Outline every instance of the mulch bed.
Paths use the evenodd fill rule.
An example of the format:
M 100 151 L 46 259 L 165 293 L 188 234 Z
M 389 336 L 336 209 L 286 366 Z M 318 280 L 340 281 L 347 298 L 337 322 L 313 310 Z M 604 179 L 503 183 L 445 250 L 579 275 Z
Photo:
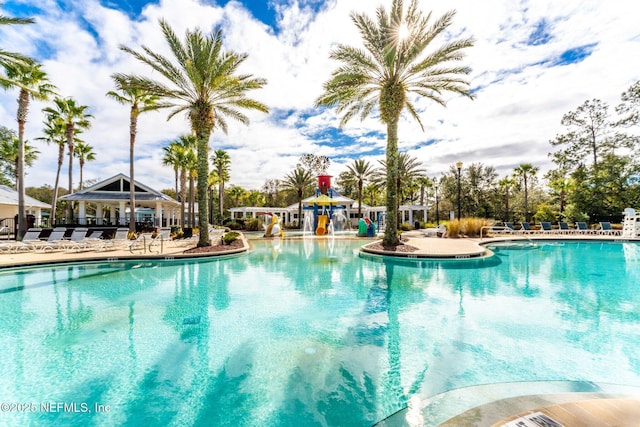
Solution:
M 185 255 L 186 254 L 213 253 L 232 250 L 235 249 L 240 249 L 244 247 L 243 241 L 241 239 L 237 239 L 228 245 L 224 245 L 220 244 L 212 246 L 201 247 L 197 247 L 184 251 Z
M 409 245 L 401 243 L 396 246 L 385 246 L 380 242 L 376 242 L 365 246 L 368 248 L 373 250 L 384 251 L 400 252 L 407 253 L 413 252 L 419 250 L 416 247 Z

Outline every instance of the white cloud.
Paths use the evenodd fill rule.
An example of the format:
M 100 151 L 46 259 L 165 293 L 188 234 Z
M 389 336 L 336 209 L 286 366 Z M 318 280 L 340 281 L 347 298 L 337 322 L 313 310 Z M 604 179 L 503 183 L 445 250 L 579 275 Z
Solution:
M 230 122 L 229 135 L 214 134 L 211 148 L 225 147 L 232 157 L 231 183 L 252 189 L 260 187 L 266 179 L 281 178 L 295 166 L 298 157 L 305 153 L 325 154 L 335 159 L 330 172 L 336 176 L 352 158 L 361 155 L 374 162 L 381 157 L 370 153 L 384 148 L 384 127 L 375 117 L 349 122 L 342 132 L 354 142 L 337 148 L 331 144 L 331 133 L 340 121 L 333 110 L 315 110 L 313 106 L 336 63 L 329 60 L 329 52 L 337 43 L 360 45 L 359 36 L 348 14 L 355 10 L 372 16 L 382 0 L 327 1 L 321 11 L 316 13 L 301 0 L 282 1 L 277 7 L 278 31 L 253 18 L 241 2 L 232 1 L 222 7 L 195 0 L 165 0 L 145 6 L 140 16 L 133 20 L 124 13 L 101 6 L 97 0 L 68 2 L 76 6 L 63 11 L 54 0 L 8 0 L 6 7 L 37 6 L 43 12 L 35 16 L 38 24 L 1 30 L 2 47 L 40 57 L 53 83 L 59 87 L 60 93 L 90 107 L 95 118 L 92 129 L 82 136 L 95 148 L 97 160 L 85 166 L 85 179 L 105 178 L 119 172 L 128 173 L 128 108 L 105 97 L 106 92 L 113 89 L 110 75 L 115 72 L 149 73 L 149 69 L 118 49 L 123 44 L 137 50 L 144 44 L 157 51 L 168 53 L 157 20 L 164 17 L 179 36 L 199 25 L 207 33 L 220 24 L 225 31 L 226 48 L 249 54 L 240 71 L 266 78 L 269 85 L 251 95 L 271 107 L 272 115 L 250 113 L 250 127 Z M 640 73 L 632 63 L 633 52 L 640 51 L 640 34 L 636 17 L 640 15 L 640 3 L 625 1 L 565 1 L 459 0 L 431 2 L 422 6 L 434 10 L 434 18 L 452 8 L 458 10 L 449 36 L 472 36 L 477 40 L 464 62 L 472 66 L 471 84 L 479 89 L 474 101 L 452 96 L 446 108 L 418 99 L 425 131 L 409 118 L 403 118 L 400 129 L 400 146 L 423 161 L 430 177 L 445 171 L 457 160 L 493 165 L 504 175 L 521 162 L 531 162 L 544 169 L 548 168 L 549 141 L 560 131 L 561 116 L 591 98 L 599 98 L 614 106 L 618 103 L 620 93 L 640 77 Z M 173 188 L 173 170 L 161 165 L 162 147 L 189 128 L 183 115 L 166 122 L 166 111 L 141 115 L 136 150 L 136 179 L 159 188 Z M 40 160 L 28 171 L 27 186 L 54 182 L 56 149 L 42 145 Z M 580 63 L 562 66 L 548 64 L 569 49 L 593 44 L 593 53 Z M 0 94 L 0 124 L 15 128 L 15 92 Z M 43 103 L 33 103 L 26 134 L 32 140 L 40 135 Z M 526 41 L 543 24 L 550 37 L 547 43 L 531 46 Z

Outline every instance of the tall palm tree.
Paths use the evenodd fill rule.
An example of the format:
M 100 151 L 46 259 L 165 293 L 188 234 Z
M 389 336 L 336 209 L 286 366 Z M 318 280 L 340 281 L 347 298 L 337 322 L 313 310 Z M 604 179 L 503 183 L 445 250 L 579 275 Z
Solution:
M 16 188 L 18 188 L 21 179 L 19 162 L 21 157 L 24 165 L 30 167 L 37 158 L 40 152 L 34 147 L 30 145 L 28 141 L 23 141 L 23 144 L 20 144 L 19 139 L 14 137 L 9 140 L 0 140 L 0 158 L 5 167 L 5 172 L 13 177 Z
M 528 185 L 528 181 L 536 175 L 539 169 L 538 167 L 534 166 L 530 163 L 524 163 L 514 169 L 514 175 L 517 180 L 523 185 L 524 189 L 524 199 L 525 217 L 526 221 L 529 221 L 528 192 L 529 188 Z
M 211 159 L 213 163 L 213 173 L 218 184 L 218 190 L 219 212 L 221 220 L 224 218 L 224 184 L 230 180 L 230 169 L 231 161 L 230 157 L 226 151 L 220 149 L 215 151 Z
M 363 159 L 356 159 L 353 163 L 347 166 L 348 176 L 357 183 L 358 210 L 357 217 L 360 218 L 363 199 L 363 188 L 370 179 L 374 169 L 370 162 Z
M 498 181 L 498 185 L 504 194 L 505 200 L 505 217 L 504 221 L 509 221 L 509 198 L 510 194 L 509 193 L 511 189 L 518 183 L 512 178 L 508 177 L 504 177 L 504 178 Z
M 43 109 L 47 116 L 47 120 L 56 121 L 64 125 L 66 140 L 69 156 L 69 194 L 73 194 L 73 160 L 75 149 L 75 135 L 77 131 L 82 131 L 90 128 L 91 124 L 90 119 L 94 117 L 87 112 L 88 106 L 78 105 L 74 99 L 69 97 L 65 98 L 55 97 L 54 102 L 55 108 L 47 107 Z M 73 223 L 73 203 L 69 201 L 68 221 Z
M 398 208 L 405 199 L 405 195 L 408 191 L 410 186 L 413 181 L 425 173 L 419 160 L 415 157 L 411 156 L 405 152 L 401 152 L 398 157 L 398 169 L 396 177 L 396 186 L 397 198 Z M 388 177 L 389 169 L 387 165 L 387 160 L 380 160 L 379 162 L 382 167 L 377 169 L 374 173 L 373 180 L 380 186 L 384 186 L 384 182 L 388 182 Z
M 386 150 L 387 168 L 387 223 L 383 243 L 389 247 L 399 244 L 397 229 L 398 196 L 396 183 L 398 174 L 398 122 L 404 109 L 422 126 L 419 114 L 411 100 L 414 94 L 432 100 L 445 107 L 444 92 L 452 92 L 472 98 L 468 83 L 463 77 L 470 73 L 470 68 L 451 64 L 464 58 L 462 50 L 472 46 L 474 42 L 471 38 L 449 41 L 427 53 L 434 39 L 451 25 L 455 12 L 448 12 L 432 23 L 430 14 L 426 16 L 418 9 L 419 0 L 411 0 L 405 14 L 402 0 L 393 0 L 389 14 L 382 6 L 377 9 L 377 23 L 363 14 L 352 13 L 351 18 L 363 38 L 365 50 L 339 44 L 329 56 L 343 64 L 332 73 L 331 79 L 324 84 L 325 93 L 315 102 L 317 106 L 337 107 L 337 112 L 342 115 L 341 126 L 357 115 L 363 120 L 375 110 L 379 110 L 380 118 L 387 128 L 387 146 Z
M 137 128 L 137 124 L 139 115 L 145 112 L 156 110 L 162 106 L 158 104 L 158 97 L 146 91 L 131 84 L 131 79 L 124 75 L 116 73 L 111 76 L 114 82 L 117 91 L 111 91 L 107 92 L 107 96 L 124 105 L 130 105 L 129 146 L 130 154 L 129 159 L 130 163 L 129 167 L 130 189 L 130 206 L 133 214 L 136 204 L 135 199 L 134 157 Z M 130 232 L 135 232 L 135 218 L 132 213 L 132 219 L 129 226 Z
M 93 146 L 90 145 L 81 141 L 75 145 L 74 155 L 78 158 L 80 167 L 79 188 L 81 191 L 83 188 L 83 170 L 84 166 L 87 161 L 92 161 L 96 160 L 95 153 L 93 150 Z
M 302 202 L 305 190 L 311 186 L 315 182 L 315 178 L 310 170 L 300 167 L 299 167 L 285 176 L 284 180 L 282 181 L 283 189 L 295 191 L 297 195 L 298 203 L 298 224 L 299 228 L 302 228 Z
M 48 144 L 52 143 L 58 145 L 58 156 L 56 177 L 53 190 L 51 214 L 50 219 L 52 225 L 55 224 L 57 205 L 59 181 L 61 169 L 64 162 L 64 151 L 66 144 L 66 140 L 64 123 L 51 119 L 44 122 L 45 127 L 43 131 L 44 136 L 36 138 L 38 140 L 42 140 Z M 82 141 L 76 136 L 80 133 L 77 129 L 74 136 L 76 144 Z
M 168 165 L 173 167 L 175 178 L 175 190 L 176 198 L 179 193 L 179 179 L 180 163 L 176 152 L 177 144 L 172 143 L 167 146 L 163 147 L 164 155 L 162 161 L 164 165 Z
M 24 139 L 25 125 L 27 118 L 30 99 L 43 100 L 47 100 L 50 95 L 54 94 L 55 86 L 49 83 L 47 74 L 42 70 L 42 66 L 31 62 L 26 64 L 20 63 L 5 66 L 7 79 L 4 84 L 5 87 L 14 87 L 19 89 L 17 116 L 18 128 L 18 151 L 17 168 L 16 172 L 18 177 L 16 184 L 18 193 L 18 236 L 21 238 L 26 231 L 25 190 L 24 180 L 25 152 L 25 144 Z
M 198 181 L 199 220 L 201 227 L 205 227 L 208 221 L 207 180 L 209 168 L 209 140 L 213 131 L 218 128 L 227 133 L 227 117 L 248 125 L 249 119 L 240 109 L 258 110 L 267 113 L 269 109 L 263 104 L 245 95 L 248 91 L 261 88 L 266 84 L 266 80 L 245 74 L 237 74 L 238 68 L 248 55 L 223 51 L 223 33 L 220 28 L 210 35 L 205 36 L 200 29 L 186 31 L 184 42 L 180 41 L 165 20 L 160 20 L 160 25 L 165 39 L 174 57 L 174 60 L 154 52 L 144 45 L 140 53 L 122 45 L 122 50 L 129 53 L 164 77 L 164 82 L 154 80 L 140 76 L 133 77 L 135 85 L 167 100 L 166 106 L 172 108 L 169 119 L 180 113 L 185 112 L 190 120 L 192 130 L 198 140 L 198 176 L 204 177 Z M 198 246 L 206 246 L 210 245 L 208 233 L 200 233 Z
M 187 200 L 187 181 L 189 177 L 189 171 L 192 169 L 196 159 L 194 148 L 196 144 L 195 136 L 191 135 L 181 135 L 167 147 L 164 147 L 165 155 L 163 158 L 163 164 L 172 165 L 179 176 L 179 190 L 176 186 L 176 193 L 181 203 L 181 227 L 185 227 L 185 207 Z
M 28 66 L 34 63 L 32 59 L 21 54 L 6 51 L 0 47 L 0 67 L 7 68 L 19 66 Z M 30 18 L 19 18 L 0 15 L 0 25 L 22 25 L 34 23 L 34 19 Z M 0 87 L 8 87 L 13 85 L 11 77 L 0 74 Z M 0 7 L 3 5 L 0 2 Z

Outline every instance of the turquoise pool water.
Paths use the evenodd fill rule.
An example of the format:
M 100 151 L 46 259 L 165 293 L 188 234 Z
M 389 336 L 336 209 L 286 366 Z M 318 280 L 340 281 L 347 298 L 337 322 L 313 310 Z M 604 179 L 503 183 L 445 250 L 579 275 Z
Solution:
M 577 243 L 494 246 L 495 256 L 484 260 L 444 261 L 397 261 L 358 256 L 360 241 L 337 240 L 254 241 L 255 251 L 246 256 L 201 262 L 172 261 L 62 265 L 54 267 L 0 272 L 0 404 L 0 425 L 73 425 L 369 426 L 404 407 L 412 396 L 423 398 L 450 390 L 484 384 L 517 381 L 585 381 L 640 386 L 640 248 L 637 243 Z

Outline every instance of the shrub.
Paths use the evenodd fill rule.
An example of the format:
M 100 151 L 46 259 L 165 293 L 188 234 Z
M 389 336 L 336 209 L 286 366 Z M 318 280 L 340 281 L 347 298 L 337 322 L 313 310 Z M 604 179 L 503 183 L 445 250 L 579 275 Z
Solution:
M 563 215 L 563 218 L 568 222 L 574 223 L 577 222 L 589 222 L 589 216 L 585 213 L 580 211 L 575 204 L 568 204 L 565 208 Z
M 399 230 L 404 231 L 408 231 L 413 229 L 410 224 L 406 223 L 401 223 L 398 228 Z
M 556 222 L 557 217 L 554 211 L 546 204 L 542 204 L 534 215 L 534 219 L 539 222 Z
M 264 222 L 258 218 L 253 218 L 245 222 L 245 226 L 248 231 L 262 231 Z
M 462 231 L 461 228 L 461 223 L 459 219 L 452 219 L 454 220 L 450 220 L 446 223 L 447 233 L 447 237 L 454 238 L 459 238 Z
M 227 227 L 232 230 L 238 230 L 242 229 L 242 224 L 238 223 L 240 222 L 230 222 L 226 224 L 226 228 Z
M 462 233 L 468 237 L 479 237 L 482 227 L 492 225 L 492 222 L 484 218 L 471 217 L 469 218 L 464 218 L 460 220 L 461 226 L 460 226 Z
M 232 231 L 223 235 L 221 239 L 223 245 L 229 245 L 238 239 L 239 235 L 239 233 L 234 231 Z

